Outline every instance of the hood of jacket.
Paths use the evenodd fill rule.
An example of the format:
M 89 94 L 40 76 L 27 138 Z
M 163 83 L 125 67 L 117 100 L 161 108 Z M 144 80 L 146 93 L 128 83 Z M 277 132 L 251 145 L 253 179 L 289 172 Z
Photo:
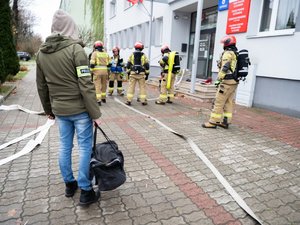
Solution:
M 44 53 L 50 54 L 58 51 L 73 44 L 80 44 L 83 48 L 84 46 L 81 40 L 73 40 L 72 38 L 58 34 L 54 34 L 46 38 L 46 40 L 40 47 L 40 51 Z
M 75 22 L 71 16 L 66 12 L 60 9 L 54 13 L 52 21 L 51 32 L 52 32 L 51 36 L 47 37 L 45 43 L 41 44 L 40 50 L 41 52 L 50 54 L 60 50 L 73 44 L 80 44 L 83 48 L 84 46 L 82 42 L 79 38 L 79 35 L 78 28 Z
M 74 40 L 78 40 L 79 38 L 79 33 L 78 28 L 75 22 L 71 16 L 66 12 L 60 9 L 54 13 L 52 21 L 51 32 L 53 34 L 60 34 L 60 35 L 69 37 Z

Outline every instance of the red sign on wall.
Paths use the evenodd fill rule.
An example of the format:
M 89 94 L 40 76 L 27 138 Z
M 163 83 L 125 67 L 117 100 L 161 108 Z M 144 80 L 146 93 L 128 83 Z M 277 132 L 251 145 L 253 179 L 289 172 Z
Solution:
M 250 5 L 250 0 L 230 0 L 227 21 L 226 34 L 230 34 L 246 32 L 247 30 L 249 13 Z

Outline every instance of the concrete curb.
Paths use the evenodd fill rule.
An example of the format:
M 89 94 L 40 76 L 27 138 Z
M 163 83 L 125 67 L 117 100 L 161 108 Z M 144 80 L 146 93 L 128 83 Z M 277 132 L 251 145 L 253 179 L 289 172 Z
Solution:
M 8 97 L 12 92 L 15 88 L 16 90 L 16 84 L 12 83 L 5 83 L 3 84 L 10 87 L 8 92 L 3 95 L 0 95 L 0 105 L 2 105 L 2 104 Z

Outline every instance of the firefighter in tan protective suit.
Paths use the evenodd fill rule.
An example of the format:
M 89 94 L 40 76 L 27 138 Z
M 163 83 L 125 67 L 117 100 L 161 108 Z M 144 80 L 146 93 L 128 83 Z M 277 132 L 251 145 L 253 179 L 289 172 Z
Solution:
M 171 51 L 168 45 L 163 45 L 161 48 L 162 57 L 159 63 L 162 69 L 161 76 L 160 94 L 159 99 L 154 103 L 158 104 L 163 105 L 166 103 L 172 103 L 174 98 L 174 89 L 175 77 L 177 73 L 178 73 L 180 69 L 179 60 L 179 56 L 177 52 L 171 52 Z
M 94 43 L 94 47 L 95 51 L 92 53 L 90 62 L 91 70 L 93 74 L 93 81 L 95 85 L 96 93 L 97 100 L 99 105 L 101 105 L 101 102 L 106 103 L 106 92 L 108 75 L 108 71 L 110 66 L 109 61 L 110 63 L 110 58 L 107 52 L 105 52 L 103 48 L 103 44 L 101 41 L 97 41 Z
M 114 90 L 114 85 L 116 79 L 117 81 L 117 91 L 118 95 L 122 96 L 124 95 L 122 86 L 123 74 L 124 76 L 123 67 L 123 60 L 124 59 L 120 58 L 120 51 L 119 47 L 115 47 L 112 49 L 113 55 L 111 58 L 111 65 L 110 70 L 109 85 L 108 92 L 110 96 L 113 94 Z
M 203 124 L 202 123 L 202 127 L 207 128 L 215 128 L 219 126 L 223 128 L 228 129 L 230 122 L 231 124 L 234 102 L 234 98 L 235 94 L 238 84 L 238 80 L 234 79 L 234 74 L 236 69 L 237 59 L 237 55 L 236 40 L 235 36 L 225 36 L 221 41 L 224 47 L 224 51 L 218 64 L 219 70 L 218 77 L 215 83 L 217 87 L 217 91 L 216 95 L 213 109 L 211 113 L 209 121 Z
M 127 63 L 127 72 L 129 75 L 129 86 L 127 92 L 127 100 L 124 104 L 131 105 L 132 100 L 134 96 L 136 82 L 137 83 L 139 84 L 140 94 L 138 98 L 142 105 L 147 105 L 146 92 L 146 84 L 145 82 L 149 75 L 149 64 L 148 60 L 146 56 L 142 51 L 144 48 L 143 44 L 140 42 L 136 42 L 134 46 L 135 50 L 130 56 Z

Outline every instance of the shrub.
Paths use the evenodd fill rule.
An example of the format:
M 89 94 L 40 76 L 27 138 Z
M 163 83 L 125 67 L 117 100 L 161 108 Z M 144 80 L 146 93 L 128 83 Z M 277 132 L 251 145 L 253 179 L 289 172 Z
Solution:
M 17 56 L 14 40 L 12 32 L 12 23 L 11 10 L 9 4 L 9 0 L 0 0 L 0 25 L 1 23 L 0 30 L 0 49 L 2 52 L 2 56 L 4 68 L 4 72 L 1 76 L 1 82 L 3 82 L 8 74 L 14 75 L 18 73 L 19 69 L 19 60 Z

